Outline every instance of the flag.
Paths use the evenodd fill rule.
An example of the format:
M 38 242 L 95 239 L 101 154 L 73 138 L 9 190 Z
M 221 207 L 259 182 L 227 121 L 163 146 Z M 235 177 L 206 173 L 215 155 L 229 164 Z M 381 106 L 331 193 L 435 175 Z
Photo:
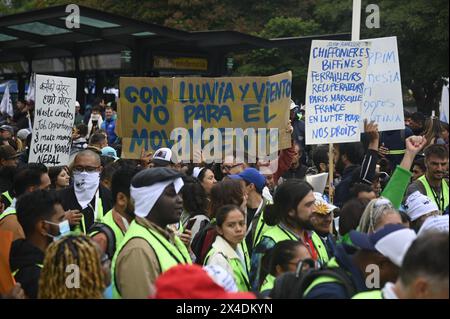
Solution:
M 5 90 L 2 100 L 0 104 L 0 112 L 5 114 L 5 113 L 9 115 L 11 117 L 13 117 L 14 113 L 13 112 L 13 107 L 12 102 L 10 97 L 9 88 L 9 84 L 7 84 Z
M 31 101 L 35 101 L 35 73 L 32 73 L 30 77 L 30 79 L 27 92 L 26 99 L 28 101 L 33 100 Z
M 442 93 L 440 107 L 439 111 L 440 113 L 440 121 L 447 123 L 449 123 L 449 82 L 448 84 L 449 78 L 446 78 L 442 89 Z

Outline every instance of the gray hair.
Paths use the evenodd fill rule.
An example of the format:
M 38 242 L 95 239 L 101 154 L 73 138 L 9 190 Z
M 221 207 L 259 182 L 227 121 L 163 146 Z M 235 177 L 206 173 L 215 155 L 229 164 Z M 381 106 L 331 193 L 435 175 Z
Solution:
M 359 225 L 357 229 L 361 232 L 366 233 L 372 233 L 376 231 L 378 227 L 377 226 L 380 222 L 382 217 L 389 214 L 399 214 L 399 212 L 395 209 L 390 201 L 387 198 L 381 197 L 380 198 L 371 200 L 365 209 L 361 217 Z

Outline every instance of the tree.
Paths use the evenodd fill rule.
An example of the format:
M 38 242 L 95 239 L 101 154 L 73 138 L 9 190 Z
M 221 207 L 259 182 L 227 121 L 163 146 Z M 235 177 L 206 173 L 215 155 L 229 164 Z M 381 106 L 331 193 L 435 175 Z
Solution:
M 293 74 L 292 87 L 292 93 L 293 99 L 299 102 L 303 102 L 305 93 L 309 55 L 309 47 L 299 47 L 297 48 L 267 49 L 254 50 L 250 53 L 236 56 L 238 66 L 235 74 L 240 75 L 271 75 L 291 70 Z M 311 20 L 305 20 L 298 18 L 290 18 L 278 17 L 270 20 L 262 31 L 256 35 L 266 38 L 280 38 L 284 37 L 312 35 L 321 33 L 319 24 Z
M 361 24 L 361 39 L 392 36 L 397 36 L 402 83 L 405 92 L 411 90 L 419 111 L 430 114 L 432 109 L 437 110 L 442 86 L 441 77 L 449 74 L 448 54 L 449 50 L 448 26 L 449 22 L 449 0 L 379 0 L 377 4 L 380 10 L 380 29 L 369 29 L 365 27 L 365 7 L 374 1 L 363 1 L 362 6 L 363 10 Z M 316 8 L 314 15 L 315 20 L 321 25 L 325 32 L 351 31 L 351 0 L 322 0 Z

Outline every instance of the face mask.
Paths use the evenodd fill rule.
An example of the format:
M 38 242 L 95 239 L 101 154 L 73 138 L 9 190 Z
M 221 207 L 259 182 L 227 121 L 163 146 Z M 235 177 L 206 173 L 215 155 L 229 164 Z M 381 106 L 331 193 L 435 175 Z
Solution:
M 91 116 L 92 120 L 93 121 L 98 121 L 100 116 L 98 114 L 94 114 Z
M 67 220 L 62 221 L 64 222 L 59 223 L 55 223 L 48 221 L 43 221 L 45 222 L 52 225 L 58 226 L 60 235 L 55 236 L 48 233 L 47 232 L 47 236 L 51 237 L 54 240 L 52 241 L 56 241 L 65 235 L 69 233 L 70 233 L 70 228 L 69 221 Z
M 88 172 L 82 171 L 84 172 L 74 172 L 74 182 L 75 194 L 78 201 L 82 209 L 86 208 L 93 198 L 98 188 L 99 184 L 99 179 L 100 173 L 96 171 L 97 172 Z

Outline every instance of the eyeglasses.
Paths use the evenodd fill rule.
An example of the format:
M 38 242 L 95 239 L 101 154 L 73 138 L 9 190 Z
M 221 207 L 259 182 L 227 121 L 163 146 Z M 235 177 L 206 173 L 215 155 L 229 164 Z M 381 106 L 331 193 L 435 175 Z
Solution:
M 80 166 L 75 166 L 74 168 L 73 166 L 73 171 L 76 172 L 93 172 L 97 170 L 100 166 L 95 167 L 89 166 L 84 166 L 86 167 Z

